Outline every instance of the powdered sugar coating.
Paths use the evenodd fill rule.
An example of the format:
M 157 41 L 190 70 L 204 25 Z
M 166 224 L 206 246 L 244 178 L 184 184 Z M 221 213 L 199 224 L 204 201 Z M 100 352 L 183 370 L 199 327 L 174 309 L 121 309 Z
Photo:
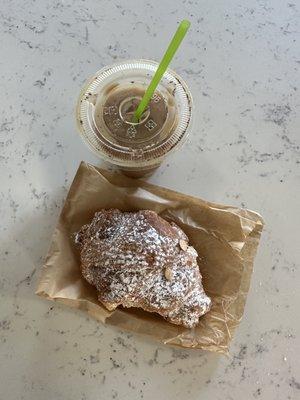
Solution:
M 126 307 L 140 307 L 147 311 L 158 313 L 171 322 L 191 328 L 198 324 L 200 316 L 204 314 L 210 309 L 211 301 L 203 289 L 197 259 L 198 254 L 194 248 L 188 245 L 188 239 L 184 232 L 174 223 L 169 223 L 152 211 L 124 212 L 114 209 L 97 212 L 89 225 L 83 226 L 76 236 L 76 242 L 81 246 L 81 253 L 82 273 L 86 280 L 97 288 L 99 300 L 110 310 L 114 309 L 119 305 Z

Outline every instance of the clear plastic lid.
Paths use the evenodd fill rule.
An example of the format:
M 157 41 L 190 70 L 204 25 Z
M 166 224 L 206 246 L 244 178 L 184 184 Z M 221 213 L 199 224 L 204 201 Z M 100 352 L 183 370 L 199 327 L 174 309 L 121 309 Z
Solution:
M 157 62 L 145 60 L 134 60 L 119 63 L 102 69 L 95 74 L 85 85 L 81 92 L 77 107 L 77 120 L 81 135 L 90 148 L 99 156 L 118 166 L 131 168 L 150 167 L 160 164 L 165 157 L 180 146 L 186 138 L 191 121 L 192 107 L 192 98 L 187 86 L 175 72 L 167 70 L 142 117 L 138 123 L 132 123 L 133 113 L 158 66 Z

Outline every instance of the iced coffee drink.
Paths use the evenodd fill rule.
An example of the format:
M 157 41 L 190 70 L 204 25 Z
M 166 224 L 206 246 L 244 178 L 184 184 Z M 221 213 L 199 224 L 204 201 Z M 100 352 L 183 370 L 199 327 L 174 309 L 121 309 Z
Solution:
M 147 174 L 160 165 L 165 158 L 182 144 L 190 128 L 192 102 L 190 94 L 184 82 L 172 71 L 167 71 L 139 121 L 135 122 L 133 116 L 157 67 L 156 63 L 144 60 L 122 63 L 99 71 L 92 80 L 87 83 L 80 96 L 77 111 L 77 118 L 81 134 L 90 147 L 102 158 L 117 166 L 126 173 L 135 176 L 141 176 Z

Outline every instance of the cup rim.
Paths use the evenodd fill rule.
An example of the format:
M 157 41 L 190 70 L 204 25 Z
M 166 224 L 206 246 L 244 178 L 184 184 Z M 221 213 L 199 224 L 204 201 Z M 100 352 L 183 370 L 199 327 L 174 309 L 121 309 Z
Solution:
M 115 73 L 124 66 L 128 67 L 123 70 L 129 69 L 129 66 L 141 64 L 140 69 L 143 69 L 143 64 L 154 68 L 158 66 L 158 62 L 147 59 L 131 59 L 129 60 L 122 60 L 101 68 L 91 77 L 86 80 L 80 92 L 76 107 L 76 118 L 78 130 L 81 137 L 85 144 L 100 158 L 120 167 L 124 167 L 135 168 L 133 166 L 150 168 L 161 163 L 165 158 L 182 146 L 186 139 L 191 125 L 192 115 L 193 101 L 191 93 L 185 81 L 173 70 L 169 68 L 165 73 L 174 79 L 177 85 L 182 91 L 181 97 L 186 97 L 185 112 L 188 114 L 177 125 L 174 131 L 167 141 L 170 147 L 159 156 L 152 154 L 156 151 L 161 150 L 164 144 L 158 146 L 154 149 L 145 149 L 143 159 L 134 157 L 134 150 L 125 152 L 123 150 L 128 148 L 116 145 L 117 151 L 120 157 L 110 155 L 105 153 L 106 150 L 98 148 L 91 142 L 90 137 L 94 139 L 101 141 L 90 126 L 86 122 L 86 107 L 83 106 L 83 99 L 89 92 L 93 92 L 90 87 L 96 87 L 94 83 L 100 77 L 104 79 L 112 75 L 108 72 L 112 70 Z M 126 160 L 120 155 L 128 155 Z M 183 130 L 181 125 L 185 125 Z M 105 148 L 105 145 L 101 145 Z

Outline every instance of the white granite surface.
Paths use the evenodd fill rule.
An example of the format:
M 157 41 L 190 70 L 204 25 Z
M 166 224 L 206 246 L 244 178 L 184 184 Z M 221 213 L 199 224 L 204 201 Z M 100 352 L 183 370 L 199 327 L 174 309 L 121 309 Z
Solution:
M 0 161 L 1 165 L 0 206 L 0 400 L 47 400 L 150 399 L 176 400 L 183 399 L 233 400 L 240 399 L 300 399 L 299 314 L 299 234 L 300 218 L 299 81 L 300 53 L 299 40 L 300 0 L 229 0 L 225 1 L 125 0 L 0 0 Z M 104 326 L 80 313 L 36 297 L 34 293 L 39 269 L 68 188 L 80 161 L 99 163 L 86 148 L 77 134 L 74 119 L 74 105 L 82 83 L 98 69 L 119 59 L 144 57 L 159 60 L 179 20 L 184 17 L 191 19 L 192 27 L 172 66 L 188 83 L 193 93 L 196 113 L 193 132 L 187 145 L 161 168 L 150 181 L 213 201 L 247 207 L 262 213 L 266 226 L 256 260 L 254 274 L 243 320 L 234 337 L 229 358 L 199 351 L 189 351 L 160 346 L 151 341 Z

